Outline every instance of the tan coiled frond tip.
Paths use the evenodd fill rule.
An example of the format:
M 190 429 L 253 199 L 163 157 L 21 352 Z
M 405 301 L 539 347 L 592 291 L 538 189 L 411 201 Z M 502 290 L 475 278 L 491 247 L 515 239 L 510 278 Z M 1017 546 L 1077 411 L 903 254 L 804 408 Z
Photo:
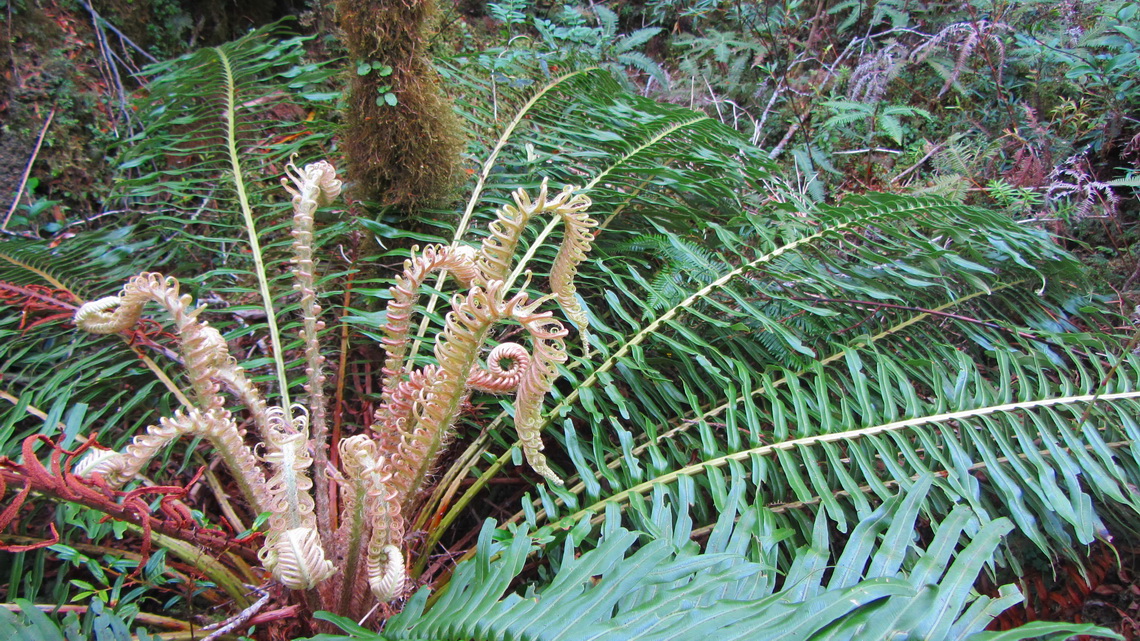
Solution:
M 293 194 L 295 200 L 300 199 L 312 202 L 315 207 L 330 205 L 340 193 L 343 182 L 336 178 L 336 171 L 332 164 L 324 161 L 307 164 L 302 170 L 291 162 L 286 165 L 286 173 L 295 186 L 290 187 L 286 180 L 282 178 L 282 183 L 289 192 Z
M 114 334 L 128 329 L 130 325 L 125 325 L 122 318 L 117 317 L 114 312 L 119 306 L 122 299 L 118 296 L 109 296 L 83 304 L 77 311 L 74 318 L 74 322 L 77 327 L 90 333 L 99 334 Z
M 331 561 L 326 560 L 318 532 L 313 528 L 302 527 L 287 530 L 272 538 L 258 554 L 265 568 L 269 570 L 277 580 L 290 589 L 309 590 L 335 573 L 336 569 Z
M 298 528 L 315 528 L 314 500 L 309 491 L 314 484 L 306 472 L 314 461 L 308 450 L 308 433 L 307 414 L 302 406 L 294 405 L 292 410 L 300 413 L 291 417 L 286 414 L 284 409 L 276 406 L 268 409 L 269 425 L 264 462 L 271 466 L 273 474 L 266 483 L 268 493 L 271 499 L 270 531 L 275 532 Z
M 385 459 L 377 456 L 377 442 L 367 435 L 355 435 L 340 442 L 341 459 L 348 481 L 347 486 L 365 490 L 359 498 L 345 493 L 346 505 L 352 511 L 347 513 L 353 516 L 358 507 L 364 507 L 371 524 L 371 534 L 368 544 L 365 568 L 370 588 L 376 598 L 382 602 L 387 602 L 401 595 L 406 582 L 406 571 L 400 546 L 403 542 L 405 526 L 396 492 L 388 485 L 392 478 Z
M 377 553 L 369 555 L 368 566 L 369 586 L 375 597 L 382 603 L 390 601 L 402 594 L 406 581 L 406 573 L 403 555 L 399 548 L 394 545 L 385 545 Z
M 105 478 L 116 473 L 123 463 L 121 454 L 112 450 L 92 450 L 87 454 L 75 465 L 73 472 L 76 476 L 85 477 L 95 474 L 100 474 Z
M 367 434 L 358 434 L 342 439 L 338 445 L 340 459 L 346 475 L 353 478 L 360 478 L 374 463 L 377 456 L 376 441 Z
M 497 211 L 497 217 L 488 228 L 489 234 L 484 240 L 476 262 L 486 281 L 505 279 L 511 268 L 523 230 L 533 217 L 548 212 L 554 212 L 565 219 L 568 214 L 586 208 L 590 202 L 585 196 L 572 194 L 576 187 L 567 186 L 553 198 L 548 198 L 548 181 L 544 178 L 538 194 L 533 201 L 523 188 L 512 193 L 514 205 L 505 205 Z
M 585 213 L 591 203 L 590 199 L 583 195 L 579 194 L 559 204 L 555 211 L 565 225 L 564 238 L 551 269 L 550 280 L 551 288 L 564 312 L 577 327 L 581 336 L 584 356 L 589 357 L 588 315 L 576 297 L 576 287 L 574 283 L 579 264 L 584 260 L 592 247 L 594 236 L 593 228 L 599 223 Z
M 403 263 L 404 271 L 390 290 L 392 297 L 387 306 L 385 325 L 381 328 L 385 335 L 384 342 L 386 353 L 383 387 L 383 404 L 378 412 L 377 423 L 383 424 L 388 422 L 386 406 L 392 401 L 392 395 L 403 378 L 409 331 L 412 318 L 422 285 L 430 274 L 437 271 L 446 272 L 466 287 L 471 285 L 479 279 L 480 275 L 474 264 L 475 249 L 462 245 L 427 245 L 421 252 L 418 247 L 413 247 L 411 256 Z
M 172 442 L 185 435 L 203 437 L 213 446 L 218 455 L 233 474 L 240 488 L 256 510 L 261 511 L 268 503 L 264 477 L 250 449 L 243 441 L 243 433 L 226 410 L 215 408 L 205 411 L 193 408 L 176 411 L 173 416 L 161 418 L 158 425 L 153 425 L 135 436 L 122 453 L 95 452 L 83 458 L 75 468 L 75 474 L 83 477 L 99 473 L 110 487 L 120 487 L 130 481 L 162 450 Z
M 180 296 L 177 281 L 157 273 L 143 272 L 129 280 L 119 295 L 99 299 L 82 305 L 77 311 L 75 317 L 76 326 L 91 333 L 104 334 L 118 333 L 129 330 L 139 321 L 144 304 L 149 300 L 157 302 L 165 307 L 177 323 L 181 323 L 191 302 L 190 296 Z
M 567 360 L 564 338 L 568 333 L 565 327 L 548 312 L 537 311 L 538 301 L 530 301 L 521 293 L 506 301 L 504 312 L 510 314 L 531 336 L 533 349 L 531 365 L 523 372 L 517 388 L 515 407 L 515 426 L 528 464 L 537 472 L 555 485 L 563 485 L 562 481 L 546 463 L 540 433 L 543 422 L 541 414 L 543 400 L 553 387 L 554 380 L 558 377 L 557 365 Z
M 481 391 L 497 394 L 504 394 L 515 391 L 524 374 L 529 368 L 531 364 L 531 357 L 526 348 L 516 343 L 507 342 L 499 345 L 492 349 L 487 358 L 487 369 L 473 368 L 468 381 L 468 386 Z M 504 360 L 511 364 L 507 369 L 503 369 L 502 364 Z

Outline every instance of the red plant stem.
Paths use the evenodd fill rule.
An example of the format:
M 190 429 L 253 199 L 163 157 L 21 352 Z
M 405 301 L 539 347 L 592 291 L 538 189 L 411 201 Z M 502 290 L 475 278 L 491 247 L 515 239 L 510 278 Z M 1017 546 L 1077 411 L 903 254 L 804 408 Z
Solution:
M 344 404 L 344 394 L 346 382 L 347 358 L 350 341 L 350 333 L 349 324 L 342 321 L 338 366 L 337 372 L 335 398 L 333 410 L 333 422 L 328 450 L 330 463 L 335 468 L 339 468 L 339 457 L 338 444 L 341 439 L 341 430 L 343 422 Z M 336 491 L 338 486 L 334 483 L 329 483 L 329 505 L 333 507 L 329 511 L 330 531 L 334 531 L 338 528 L 339 512 L 335 507 L 337 503 Z M 356 272 L 352 271 L 347 278 L 341 307 L 346 315 L 350 303 L 353 283 Z
M 16 516 L 23 502 L 31 491 L 61 500 L 86 506 L 101 512 L 113 519 L 137 525 L 143 530 L 142 556 L 147 558 L 150 548 L 150 532 L 155 531 L 215 552 L 229 551 L 252 563 L 257 563 L 257 552 L 238 545 L 223 533 L 202 528 L 166 512 L 167 519 L 151 515 L 149 501 L 143 498 L 144 494 L 162 494 L 165 500 L 185 494 L 186 489 L 175 487 L 150 487 L 126 493 L 111 490 L 97 478 L 93 480 L 80 477 L 71 472 L 75 460 L 95 442 L 93 437 L 74 451 L 66 450 L 43 435 L 35 435 L 24 440 L 22 447 L 22 462 L 18 463 L 7 458 L 0 458 L 0 493 L 10 484 L 21 486 L 21 490 L 1 515 L 5 525 Z M 35 452 L 35 445 L 40 442 L 47 443 L 52 449 L 46 467 Z
M 257 625 L 283 619 L 295 617 L 301 612 L 301 605 L 294 604 L 286 607 L 258 614 L 249 619 L 247 623 L 250 626 Z

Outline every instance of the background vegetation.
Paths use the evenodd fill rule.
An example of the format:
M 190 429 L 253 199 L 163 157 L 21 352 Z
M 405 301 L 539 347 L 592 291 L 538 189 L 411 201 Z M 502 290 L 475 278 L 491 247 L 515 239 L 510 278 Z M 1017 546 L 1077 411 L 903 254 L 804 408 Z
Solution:
M 1134 322 L 1140 284 L 1136 187 L 1140 185 L 1140 11 L 1134 2 L 684 1 L 571 5 L 526 2 L 376 3 L 395 17 L 375 25 L 323 4 L 251 3 L 240 11 L 203 3 L 6 0 L 0 107 L 0 193 L 4 193 L 0 279 L 0 454 L 8 457 L 0 573 L 7 585 L 0 622 L 28 638 L 128 639 L 138 626 L 181 639 L 258 601 L 262 606 L 230 634 L 269 639 L 328 633 L 367 639 L 391 615 L 383 638 L 584 638 L 585 634 L 701 639 L 714 624 L 741 638 L 976 638 L 1038 619 L 1070 622 L 1024 628 L 1007 638 L 1092 633 L 1083 621 L 1137 636 L 1134 564 L 1140 371 Z M 69 321 L 79 303 L 112 293 L 143 269 L 177 275 L 256 381 L 272 381 L 272 357 L 228 147 L 237 150 L 285 333 L 300 323 L 288 280 L 288 204 L 277 184 L 292 153 L 346 167 L 347 203 L 321 211 L 317 229 L 335 442 L 368 426 L 380 392 L 380 332 L 391 279 L 413 244 L 477 241 L 514 188 L 577 184 L 600 223 L 595 251 L 581 267 L 577 291 L 591 314 L 592 356 L 575 346 L 546 410 L 545 444 L 565 487 L 544 483 L 521 465 L 507 400 L 477 394 L 410 527 L 406 550 L 417 591 L 373 613 L 362 628 L 331 613 L 320 629 L 303 598 L 272 585 L 235 597 L 225 577 L 258 587 L 256 522 L 222 470 L 209 467 L 184 500 L 197 527 L 227 533 L 211 564 L 186 558 L 173 540 L 146 551 L 142 538 L 77 501 L 17 500 L 31 452 L 47 461 L 46 441 L 21 454 L 26 438 L 42 434 L 68 449 L 92 436 L 113 449 L 178 407 L 179 367 L 165 325 L 152 321 L 128 336 L 82 337 Z M 186 486 L 210 453 L 193 441 L 169 448 L 145 476 L 159 485 Z M 541 292 L 554 257 L 539 226 L 527 235 L 522 259 Z M 429 363 L 442 299 L 426 296 L 418 362 Z M 304 379 L 299 343 L 284 346 L 298 390 Z

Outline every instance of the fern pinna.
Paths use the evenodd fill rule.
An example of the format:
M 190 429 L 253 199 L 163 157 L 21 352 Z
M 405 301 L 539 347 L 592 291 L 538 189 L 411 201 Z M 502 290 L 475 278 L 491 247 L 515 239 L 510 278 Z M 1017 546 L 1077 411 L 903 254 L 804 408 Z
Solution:
M 328 460 L 324 425 L 327 409 L 318 332 L 322 326 L 314 285 L 313 212 L 337 197 L 342 187 L 331 164 L 320 162 L 303 167 L 289 166 L 294 213 L 293 275 L 301 298 L 301 336 L 305 351 L 307 403 L 286 407 L 270 403 L 237 363 L 221 334 L 202 318 L 206 309 L 181 292 L 177 279 L 147 272 L 132 278 L 118 295 L 83 304 L 74 315 L 77 327 L 104 335 L 129 332 L 140 322 L 146 303 L 156 302 L 173 320 L 188 384 L 186 406 L 138 436 L 121 452 L 92 448 L 70 472 L 62 462 L 74 460 L 79 452 L 55 451 L 50 468 L 38 464 L 31 448 L 26 446 L 24 464 L 5 463 L 4 479 L 23 486 L 15 504 L 4 511 L 8 520 L 31 490 L 90 495 L 82 503 L 151 526 L 155 519 L 138 501 L 116 504 L 123 488 L 172 442 L 185 436 L 205 439 L 230 473 L 252 513 L 268 513 L 268 529 L 257 558 L 278 584 L 294 591 L 312 591 L 307 604 L 360 617 L 377 601 L 386 602 L 403 595 L 407 582 L 404 514 L 418 505 L 424 484 L 471 390 L 515 395 L 515 424 L 527 463 L 551 482 L 562 483 L 545 461 L 540 433 L 542 401 L 558 376 L 557 365 L 567 360 L 566 326 L 541 306 L 553 297 L 584 334 L 586 316 L 574 296 L 574 274 L 592 246 L 594 221 L 585 213 L 590 201 L 569 187 L 552 196 L 544 184 L 534 199 L 519 189 L 512 205 L 503 206 L 481 247 L 435 244 L 413 251 L 391 291 L 384 341 L 386 353 L 382 402 L 368 431 L 338 441 L 339 471 L 329 471 L 339 491 L 339 504 L 313 491 L 314 459 Z M 523 291 L 510 293 L 505 282 L 524 228 L 533 217 L 545 214 L 559 218 L 567 229 L 550 279 L 552 294 L 533 300 Z M 413 371 L 408 354 L 409 331 L 419 292 L 427 277 L 435 272 L 451 276 L 462 289 L 453 296 L 444 329 L 434 345 L 435 363 Z M 480 361 L 496 324 L 516 322 L 530 338 L 530 348 L 510 341 L 498 344 Z M 235 544 L 220 532 L 189 539 L 208 548 Z M 257 433 L 248 436 L 226 396 L 239 400 Z M 160 520 L 158 530 L 177 538 L 179 530 Z

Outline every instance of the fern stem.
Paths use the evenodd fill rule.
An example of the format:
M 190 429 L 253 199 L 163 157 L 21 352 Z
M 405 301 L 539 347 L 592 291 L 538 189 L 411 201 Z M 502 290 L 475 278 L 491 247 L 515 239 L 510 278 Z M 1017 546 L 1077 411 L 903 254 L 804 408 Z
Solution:
M 601 376 L 617 365 L 618 361 L 655 333 L 664 325 L 679 315 L 698 301 L 724 286 L 733 279 L 763 263 L 770 262 L 782 255 L 803 245 L 809 244 L 826 236 L 840 233 L 856 225 L 856 221 L 848 221 L 825 228 L 815 233 L 785 244 L 767 253 L 724 274 L 659 316 L 626 342 L 599 366 L 556 406 L 547 415 L 556 416 L 565 408 L 576 403 L 582 389 L 593 387 L 597 383 Z M 873 219 L 899 213 L 888 211 L 873 214 L 867 219 Z
M 471 442 L 455 461 L 444 470 L 428 499 L 424 503 L 415 520 L 411 524 L 411 531 L 418 531 L 427 529 L 434 517 L 443 507 L 449 504 L 472 468 L 476 465 L 487 450 L 487 444 L 490 439 L 490 434 L 494 433 L 502 423 L 502 414 L 487 426 L 475 440 Z M 439 521 L 442 522 L 442 514 Z M 434 524 L 431 529 L 435 529 Z
M 367 532 L 365 520 L 368 503 L 365 484 L 359 480 L 353 480 L 353 487 L 345 487 L 345 493 L 351 492 L 355 495 L 351 507 L 343 516 L 347 521 L 347 543 L 345 551 L 339 602 L 339 612 L 350 612 L 352 602 L 361 596 L 354 593 L 363 556 L 360 552 L 366 548 L 365 536 Z
M 457 519 L 467 506 L 475 497 L 506 464 L 512 457 L 512 450 L 520 445 L 520 441 L 516 440 L 515 444 L 498 457 L 474 482 L 458 500 L 451 505 L 447 513 L 443 515 L 438 524 L 428 532 L 428 537 L 414 567 L 410 573 L 412 579 L 417 579 L 423 571 L 426 564 L 430 557 L 430 552 L 436 545 L 453 522 Z M 469 468 L 482 459 L 478 456 L 485 448 L 480 450 L 471 459 L 470 463 L 465 470 Z
M 236 532 L 242 532 L 249 529 L 236 512 L 229 500 L 228 495 L 213 469 L 209 468 L 209 462 L 202 456 L 196 453 L 196 461 L 205 466 L 204 478 L 211 489 L 223 515 L 230 523 Z
M 348 353 L 350 342 L 350 326 L 344 319 L 352 301 L 353 284 L 357 272 L 353 270 L 348 273 L 341 305 L 341 319 L 339 351 L 333 409 L 332 426 L 327 446 L 328 450 L 327 457 L 335 468 L 339 466 L 339 443 L 341 439 Z M 328 487 L 326 504 L 337 505 L 338 485 L 325 482 Z M 339 516 L 336 509 L 329 509 L 328 514 L 328 528 L 334 532 L 339 526 Z M 318 468 L 318 479 L 325 474 Z
M 888 337 L 943 311 L 958 306 L 967 301 L 977 297 L 986 295 L 1009 286 L 1003 286 L 987 291 L 978 291 L 949 302 L 933 309 L 925 310 L 864 340 L 859 340 L 846 346 L 848 349 L 857 350 Z M 743 399 L 724 403 L 705 412 L 697 419 L 684 422 L 673 429 L 658 436 L 656 442 L 668 439 L 686 430 L 692 425 L 718 417 L 732 406 L 740 403 Z M 846 357 L 846 351 L 841 349 L 830 355 L 818 360 L 818 365 L 826 365 Z M 762 385 L 751 391 L 750 397 L 757 398 L 772 390 Z M 638 455 L 649 447 L 649 441 L 633 449 L 633 454 Z M 786 376 L 772 381 L 771 388 L 784 384 L 787 380 Z M 807 370 L 801 370 L 797 373 L 802 373 Z
M 243 608 L 252 604 L 248 596 L 248 591 L 240 577 L 235 574 L 204 550 L 200 549 L 195 545 L 161 533 L 152 531 L 150 535 L 151 539 L 161 547 L 165 548 L 202 573 L 233 599 L 237 606 Z M 143 533 L 142 527 L 130 522 L 122 521 L 127 528 L 137 533 Z
M 411 483 L 398 489 L 402 492 L 399 500 L 405 502 L 414 498 L 420 490 L 426 477 L 436 463 L 436 456 L 445 438 L 449 435 L 462 403 L 467 397 L 467 378 L 473 366 L 477 361 L 478 351 L 485 342 L 494 321 L 486 321 L 462 341 L 456 341 L 464 350 L 456 361 L 458 365 L 452 375 L 460 379 L 452 383 L 451 393 L 444 396 L 440 402 L 439 419 L 435 425 L 424 425 L 422 419 L 415 429 L 428 429 L 430 436 L 428 447 L 422 452 L 420 460 L 413 462 L 416 466 L 411 477 Z
M 236 143 L 236 91 L 232 68 L 229 58 L 221 48 L 214 49 L 221 62 L 225 76 L 227 105 L 225 115 L 227 127 L 226 143 L 234 177 L 234 183 L 248 235 L 255 267 L 256 274 L 265 311 L 281 398 L 281 405 L 288 412 L 291 406 L 281 341 L 266 275 L 266 270 L 251 207 L 246 190 Z
M 647 178 L 640 183 L 628 196 L 625 200 L 612 211 L 606 217 L 599 225 L 595 233 L 599 234 L 604 231 L 613 220 L 640 195 L 652 180 Z M 666 166 L 669 164 L 667 160 L 662 166 Z

